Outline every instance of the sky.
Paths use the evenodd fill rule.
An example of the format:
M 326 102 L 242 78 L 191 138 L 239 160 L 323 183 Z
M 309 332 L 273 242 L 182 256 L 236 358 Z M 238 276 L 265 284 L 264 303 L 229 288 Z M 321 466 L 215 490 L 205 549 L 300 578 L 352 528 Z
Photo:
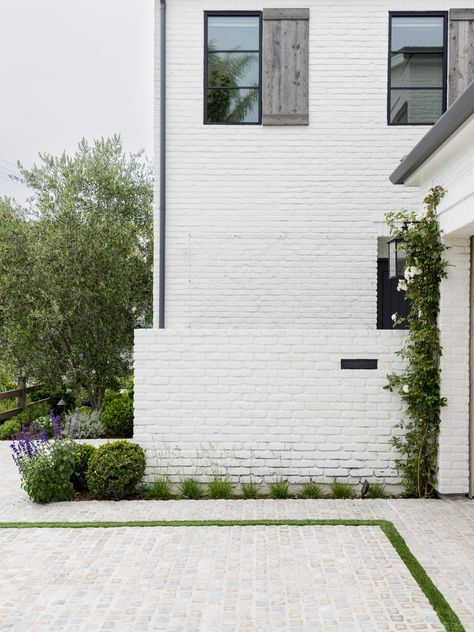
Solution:
M 0 0 L 0 196 L 7 195 L 23 203 L 28 193 L 20 184 L 8 182 L 8 174 L 18 172 L 15 166 L 18 159 L 28 168 L 38 159 L 38 152 L 60 154 L 64 150 L 72 153 L 82 137 L 90 139 L 120 134 L 127 152 L 142 149 L 151 159 L 153 147 L 153 0 Z

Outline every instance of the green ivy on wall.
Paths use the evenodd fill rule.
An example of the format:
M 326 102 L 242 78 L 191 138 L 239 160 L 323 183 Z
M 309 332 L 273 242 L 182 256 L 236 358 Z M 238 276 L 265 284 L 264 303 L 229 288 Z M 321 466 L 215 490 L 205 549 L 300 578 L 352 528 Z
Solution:
M 413 212 L 404 211 L 387 213 L 386 218 L 392 236 L 403 240 L 406 253 L 406 265 L 404 278 L 399 281 L 397 290 L 406 292 L 406 299 L 411 301 L 411 308 L 407 318 L 409 328 L 408 335 L 403 347 L 398 353 L 406 362 L 406 368 L 402 373 L 388 375 L 387 389 L 398 392 L 405 405 L 405 417 L 398 426 L 404 431 L 402 435 L 393 438 L 393 443 L 400 455 L 395 464 L 402 478 L 407 495 L 423 498 L 431 496 L 436 485 L 438 441 L 441 407 L 446 406 L 446 400 L 440 394 L 440 359 L 442 352 L 438 322 L 441 280 L 447 276 L 447 261 L 442 257 L 446 246 L 442 243 L 436 208 L 446 192 L 438 186 L 432 189 L 424 200 L 425 212 L 419 216 Z M 395 324 L 404 321 L 395 313 L 392 318 Z

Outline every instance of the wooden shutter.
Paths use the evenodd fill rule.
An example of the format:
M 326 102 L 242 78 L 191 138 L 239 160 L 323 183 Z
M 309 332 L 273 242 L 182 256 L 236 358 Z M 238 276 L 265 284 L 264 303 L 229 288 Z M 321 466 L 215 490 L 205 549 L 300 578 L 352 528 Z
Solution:
M 474 79 L 474 9 L 451 9 L 449 13 L 449 71 L 448 104 L 451 105 L 465 90 Z
M 308 93 L 309 75 L 309 8 L 300 9 L 263 9 L 263 82 L 262 91 L 263 125 L 309 125 L 309 97 Z

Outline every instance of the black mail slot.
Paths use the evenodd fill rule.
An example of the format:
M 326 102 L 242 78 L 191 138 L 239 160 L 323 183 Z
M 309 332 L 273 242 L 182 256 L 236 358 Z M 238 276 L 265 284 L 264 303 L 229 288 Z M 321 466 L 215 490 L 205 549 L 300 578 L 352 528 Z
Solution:
M 378 359 L 341 359 L 341 369 L 378 369 Z

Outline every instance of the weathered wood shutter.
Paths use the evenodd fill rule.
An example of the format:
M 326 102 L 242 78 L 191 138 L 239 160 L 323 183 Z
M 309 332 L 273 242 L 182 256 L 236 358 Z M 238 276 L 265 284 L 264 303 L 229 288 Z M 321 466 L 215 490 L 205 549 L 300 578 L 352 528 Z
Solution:
M 263 9 L 263 82 L 262 91 L 263 125 L 309 125 L 309 119 L 309 9 L 305 8 L 295 9 Z
M 451 9 L 449 13 L 449 70 L 448 93 L 448 101 L 449 107 L 460 96 L 474 79 L 474 9 Z

